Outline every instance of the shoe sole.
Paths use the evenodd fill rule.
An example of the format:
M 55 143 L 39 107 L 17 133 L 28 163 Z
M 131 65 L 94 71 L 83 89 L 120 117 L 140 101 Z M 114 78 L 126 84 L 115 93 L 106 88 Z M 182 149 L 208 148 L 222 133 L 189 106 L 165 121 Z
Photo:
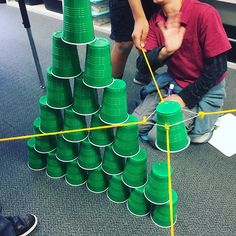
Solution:
M 30 234 L 36 227 L 38 223 L 38 220 L 36 216 L 32 214 L 31 214 L 34 218 L 35 219 L 35 223 L 33 224 L 29 230 L 24 233 L 19 235 L 20 236 L 26 236 Z

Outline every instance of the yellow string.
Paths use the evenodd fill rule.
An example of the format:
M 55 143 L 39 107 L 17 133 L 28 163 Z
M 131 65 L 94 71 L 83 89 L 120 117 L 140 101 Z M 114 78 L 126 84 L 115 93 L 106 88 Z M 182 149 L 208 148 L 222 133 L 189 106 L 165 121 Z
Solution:
M 168 191 L 169 197 L 170 213 L 170 218 L 171 232 L 171 236 L 174 236 L 174 230 L 173 213 L 173 207 L 172 190 L 171 174 L 171 170 L 170 155 L 170 149 L 169 132 L 169 125 L 165 124 L 166 136 L 167 152 L 167 156 L 168 172 Z
M 232 113 L 236 112 L 236 109 L 233 109 L 229 110 L 218 111 L 212 112 L 204 112 L 202 111 L 198 113 L 198 116 L 203 119 L 205 115 L 214 115 L 219 114 Z
M 62 134 L 78 132 L 89 131 L 95 130 L 112 128 L 128 126 L 136 125 L 141 124 L 146 124 L 146 115 L 145 117 L 144 115 L 143 120 L 137 122 L 133 122 L 120 124 L 110 125 L 94 127 L 83 128 L 79 129 L 69 130 L 54 132 L 38 134 L 29 135 L 19 136 L 6 138 L 2 138 L 1 137 L 0 142 L 8 141 L 12 141 L 26 139 L 38 137 L 48 136 Z
M 163 98 L 159 88 L 156 82 L 156 80 L 153 72 L 149 62 L 146 55 L 145 51 L 142 47 L 142 52 L 144 56 L 145 60 L 151 74 L 152 78 L 153 81 L 156 87 L 158 94 L 160 98 L 161 102 L 163 102 Z

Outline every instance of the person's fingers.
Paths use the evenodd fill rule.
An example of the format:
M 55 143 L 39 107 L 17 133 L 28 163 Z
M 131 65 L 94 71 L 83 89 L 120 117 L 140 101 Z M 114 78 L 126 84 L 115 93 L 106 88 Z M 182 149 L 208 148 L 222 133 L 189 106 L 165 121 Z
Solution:
M 165 26 L 163 21 L 159 21 L 161 22 L 158 22 L 158 25 L 162 33 L 166 32 L 165 31 Z
M 180 34 L 183 39 L 184 37 L 184 33 L 185 35 L 186 30 L 184 26 L 181 26 L 179 30 L 179 34 Z
M 140 34 L 137 34 L 137 32 L 133 32 L 132 36 L 135 47 L 140 50 L 142 49 L 141 44 L 141 40 L 140 42 L 141 36 Z
M 141 47 L 144 48 L 147 36 L 148 32 L 148 31 L 143 30 L 141 35 L 140 44 Z

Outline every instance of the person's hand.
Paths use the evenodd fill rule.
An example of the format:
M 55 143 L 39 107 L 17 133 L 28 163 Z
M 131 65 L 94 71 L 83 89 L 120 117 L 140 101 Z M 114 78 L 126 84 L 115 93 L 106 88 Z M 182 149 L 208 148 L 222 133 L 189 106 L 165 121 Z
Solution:
M 135 21 L 134 30 L 132 34 L 133 42 L 137 49 L 142 50 L 145 44 L 145 43 L 149 28 L 149 25 L 147 19 L 144 17 Z
M 165 49 L 167 54 L 172 54 L 181 47 L 183 40 L 185 32 L 185 27 L 181 26 L 180 21 L 180 13 L 177 13 L 173 14 L 169 14 L 166 23 L 160 21 L 158 25 L 164 37 Z
M 172 95 L 165 98 L 164 97 L 164 101 L 169 101 L 167 100 L 171 101 L 175 101 L 179 103 L 181 107 L 181 108 L 185 107 L 186 104 L 185 103 L 182 99 L 181 97 L 176 94 L 172 94 Z

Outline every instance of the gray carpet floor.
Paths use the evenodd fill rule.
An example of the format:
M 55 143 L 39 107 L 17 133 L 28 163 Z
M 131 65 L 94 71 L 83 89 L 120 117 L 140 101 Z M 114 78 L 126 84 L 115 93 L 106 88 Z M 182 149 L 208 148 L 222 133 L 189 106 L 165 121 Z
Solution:
M 22 212 L 31 212 L 38 216 L 39 224 L 32 236 L 74 236 L 101 235 L 105 236 L 116 235 L 170 235 L 170 230 L 157 227 L 151 220 L 149 216 L 143 217 L 136 217 L 130 214 L 125 204 L 116 204 L 109 201 L 105 194 L 95 194 L 88 191 L 85 186 L 79 187 L 70 187 L 63 179 L 55 180 L 48 178 L 44 171 L 34 172 L 27 167 L 27 155 L 26 140 L 0 143 L 0 200 L 3 207 L 3 215 L 9 215 L 18 214 Z M 202 145 L 190 145 L 186 150 L 172 155 L 171 163 L 173 170 L 173 187 L 179 195 L 179 200 L 177 212 L 178 218 L 175 227 L 175 233 L 182 236 L 203 235 L 210 235 L 225 236 L 236 235 L 235 225 L 236 219 L 236 155 L 230 158 L 226 157 L 209 144 Z M 0 137 L 6 137 L 29 134 L 33 133 L 33 121 L 39 114 L 39 98 L 45 93 L 40 88 L 28 39 L 18 9 L 0 4 L 0 133 Z M 33 35 L 44 74 L 47 67 L 51 65 L 52 43 L 52 33 L 61 29 L 62 25 L 61 21 L 33 13 L 29 13 Z M 139 86 L 132 83 L 135 70 L 135 60 L 138 54 L 134 49 L 129 58 L 124 76 L 127 86 L 129 112 L 133 111 L 139 92 Z M 236 109 L 236 71 L 229 69 L 227 81 L 227 98 L 225 102 L 225 109 Z M 154 161 L 166 161 L 166 154 L 150 147 L 146 142 L 140 144 L 148 153 L 148 167 L 149 171 Z M 85 57 L 85 47 L 78 47 L 82 67 Z M 97 32 L 95 36 L 108 37 L 107 35 Z

